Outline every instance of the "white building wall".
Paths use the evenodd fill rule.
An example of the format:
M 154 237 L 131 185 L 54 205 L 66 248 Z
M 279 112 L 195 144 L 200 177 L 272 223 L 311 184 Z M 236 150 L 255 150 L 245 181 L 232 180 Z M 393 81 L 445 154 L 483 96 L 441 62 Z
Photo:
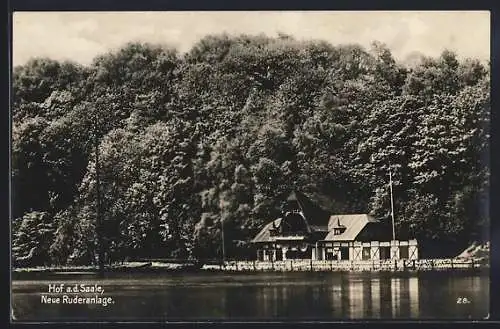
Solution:
M 371 260 L 379 260 L 380 258 L 379 242 L 377 241 L 372 241 L 370 245 L 371 245 L 371 255 L 370 255 Z
M 391 252 L 391 259 L 400 259 L 399 245 L 399 241 L 395 240 L 392 240 L 391 243 L 390 254 Z
M 419 259 L 419 254 L 417 240 L 410 240 L 409 243 L 409 259 L 411 260 L 415 260 Z

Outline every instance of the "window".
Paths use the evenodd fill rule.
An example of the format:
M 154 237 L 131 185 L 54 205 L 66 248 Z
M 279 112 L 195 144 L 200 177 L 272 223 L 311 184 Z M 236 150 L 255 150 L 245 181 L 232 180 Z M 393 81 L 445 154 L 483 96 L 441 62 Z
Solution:
M 341 260 L 348 260 L 349 258 L 349 248 L 347 247 L 341 247 L 340 250 L 341 256 Z
M 390 259 L 390 247 L 380 247 L 380 259 L 382 260 L 386 259 Z
M 363 247 L 362 252 L 362 260 L 370 260 L 371 258 L 371 248 L 369 247 Z
M 409 250 L 408 246 L 401 246 L 399 247 L 400 249 L 399 248 L 400 255 L 400 259 L 408 259 L 409 257 Z
M 289 259 L 296 259 L 297 257 L 296 258 L 297 254 L 297 251 L 295 250 L 287 250 L 286 254 L 286 258 Z
M 341 235 L 346 229 L 345 227 L 342 227 L 338 228 L 334 228 L 334 235 Z

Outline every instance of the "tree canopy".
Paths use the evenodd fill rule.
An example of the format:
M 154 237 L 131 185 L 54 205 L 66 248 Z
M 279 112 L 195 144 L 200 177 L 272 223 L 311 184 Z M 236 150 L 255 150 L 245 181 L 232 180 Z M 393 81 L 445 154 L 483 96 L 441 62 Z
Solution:
M 446 50 L 437 58 L 424 58 L 410 68 L 395 60 L 387 47 L 375 41 L 369 50 L 357 45 L 332 45 L 322 41 L 300 41 L 290 37 L 212 35 L 203 38 L 184 55 L 166 46 L 132 42 L 117 50 L 97 57 L 90 66 L 39 58 L 14 68 L 12 118 L 13 258 L 31 260 L 31 264 L 96 263 L 96 145 L 99 151 L 103 222 L 108 263 L 135 257 L 213 258 L 221 256 L 221 228 L 226 236 L 226 257 L 249 257 L 249 242 L 263 225 L 280 215 L 283 200 L 293 188 L 325 200 L 331 213 L 371 213 L 383 221 L 390 221 L 390 204 L 387 172 L 391 168 L 394 180 L 396 230 L 399 237 L 420 239 L 423 255 L 435 256 L 454 252 L 473 240 L 488 239 L 489 151 L 490 67 L 474 59 L 459 60 L 455 53 Z

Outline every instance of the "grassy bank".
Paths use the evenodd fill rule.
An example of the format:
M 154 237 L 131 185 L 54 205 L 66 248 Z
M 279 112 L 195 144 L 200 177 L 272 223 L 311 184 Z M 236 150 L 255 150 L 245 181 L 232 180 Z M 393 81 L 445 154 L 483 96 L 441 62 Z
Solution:
M 175 263 L 153 262 L 124 262 L 105 266 L 105 272 L 136 272 L 159 271 L 179 271 L 192 269 L 196 267 L 196 265 L 192 263 Z M 64 273 L 79 272 L 86 272 L 91 273 L 100 271 L 96 265 L 66 265 L 64 266 L 40 266 L 34 267 L 14 268 L 13 271 L 17 273 L 41 273 L 45 272 L 50 273 L 56 273 L 60 272 Z
M 391 260 L 322 261 L 300 260 L 291 260 L 270 262 L 264 261 L 228 261 L 223 264 L 207 264 L 203 265 L 192 263 L 172 263 L 156 261 L 148 262 L 131 262 L 109 265 L 104 268 L 107 273 L 120 272 L 132 273 L 137 272 L 154 272 L 191 271 L 195 270 L 204 271 L 257 272 L 277 271 L 281 272 L 294 271 L 312 271 L 317 272 L 340 271 L 387 271 L 391 272 L 400 271 L 461 271 L 466 270 L 481 271 L 489 268 L 489 264 L 486 260 L 474 259 L 463 259 L 448 259 Z M 98 272 L 98 266 L 48 266 L 42 267 L 16 268 L 12 271 L 18 273 L 47 273 Z

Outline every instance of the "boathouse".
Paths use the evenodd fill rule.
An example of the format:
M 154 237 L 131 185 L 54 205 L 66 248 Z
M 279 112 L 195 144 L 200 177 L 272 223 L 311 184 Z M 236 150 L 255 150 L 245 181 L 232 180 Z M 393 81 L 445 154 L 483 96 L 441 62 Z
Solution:
M 286 206 L 283 212 L 283 216 L 266 224 L 252 241 L 257 253 L 257 260 L 264 261 L 278 261 L 290 259 L 329 260 L 372 260 L 405 259 L 413 260 L 418 259 L 418 246 L 416 240 L 401 241 L 392 239 L 392 231 L 391 227 L 367 214 L 330 214 L 315 203 L 302 193 L 294 190 L 287 199 Z

